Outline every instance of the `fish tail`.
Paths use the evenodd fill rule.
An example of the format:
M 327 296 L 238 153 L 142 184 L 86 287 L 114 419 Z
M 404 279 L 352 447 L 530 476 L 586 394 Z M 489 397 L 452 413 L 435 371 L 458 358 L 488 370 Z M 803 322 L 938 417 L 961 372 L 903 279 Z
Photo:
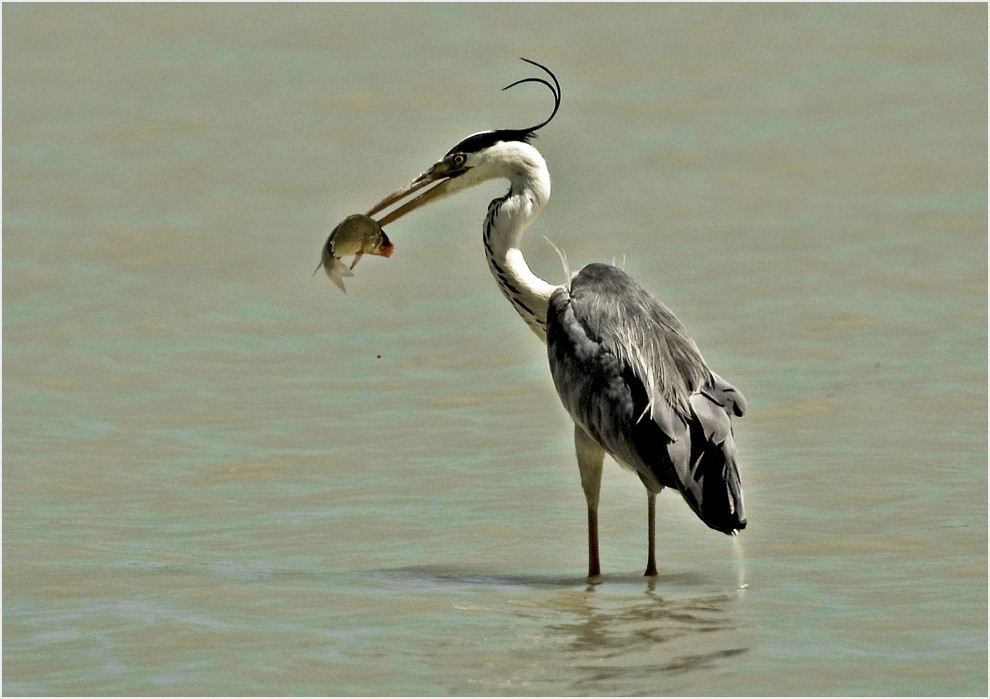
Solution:
M 342 262 L 340 258 L 333 258 L 331 265 L 325 265 L 327 275 L 332 282 L 339 288 L 346 293 L 343 281 L 343 277 L 350 277 L 354 276 L 353 272 Z

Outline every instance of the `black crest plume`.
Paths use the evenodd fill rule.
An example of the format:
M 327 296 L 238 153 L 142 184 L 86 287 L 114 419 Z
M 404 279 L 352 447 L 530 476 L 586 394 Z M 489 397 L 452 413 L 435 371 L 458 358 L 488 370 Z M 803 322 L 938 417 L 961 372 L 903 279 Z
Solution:
M 560 106 L 561 92 L 560 83 L 554 74 L 545 66 L 529 59 L 522 58 L 520 59 L 539 68 L 548 74 L 553 81 L 553 85 L 545 79 L 540 77 L 532 77 L 519 80 L 503 88 L 503 91 L 524 83 L 534 82 L 542 84 L 549 88 L 554 97 L 555 102 L 554 107 L 549 117 L 542 122 L 534 126 L 524 129 L 519 130 L 531 136 L 539 129 L 548 124 L 555 116 Z
M 553 110 L 548 118 L 537 125 L 524 129 L 503 129 L 481 132 L 473 135 L 463 140 L 448 151 L 447 155 L 459 152 L 465 153 L 476 152 L 494 145 L 499 142 L 514 141 L 528 142 L 535 137 L 535 132 L 550 122 L 557 113 L 560 103 L 561 90 L 559 82 L 554 74 L 546 67 L 529 59 L 520 58 L 524 61 L 538 67 L 547 73 L 552 80 L 553 84 L 541 77 L 526 78 L 515 82 L 502 89 L 506 90 L 520 84 L 532 82 L 543 84 L 551 90 L 555 101 Z

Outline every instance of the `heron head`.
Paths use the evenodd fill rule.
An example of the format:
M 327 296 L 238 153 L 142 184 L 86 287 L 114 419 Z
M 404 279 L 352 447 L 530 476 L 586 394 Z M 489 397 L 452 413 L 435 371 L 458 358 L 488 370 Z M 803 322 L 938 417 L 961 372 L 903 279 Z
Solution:
M 520 80 L 502 89 L 507 89 L 523 83 L 536 82 L 547 86 L 554 96 L 555 104 L 549 117 L 537 125 L 523 129 L 505 129 L 486 131 L 473 134 L 459 142 L 431 167 L 406 185 L 384 198 L 368 211 L 368 216 L 373 216 L 420 190 L 427 189 L 378 220 L 379 225 L 383 227 L 425 204 L 487 180 L 512 176 L 512 167 L 524 166 L 535 151 L 529 144 L 536 131 L 554 119 L 560 104 L 560 84 L 552 72 L 544 66 L 528 59 L 523 60 L 544 70 L 553 79 L 553 84 L 542 78 L 528 78 Z

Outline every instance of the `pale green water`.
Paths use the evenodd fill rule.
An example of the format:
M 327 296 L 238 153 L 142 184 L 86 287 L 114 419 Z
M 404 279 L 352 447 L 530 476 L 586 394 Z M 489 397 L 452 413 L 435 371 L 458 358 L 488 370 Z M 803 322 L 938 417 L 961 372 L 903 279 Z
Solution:
M 986 6 L 458 5 L 4 6 L 3 376 L 3 692 L 13 694 L 987 694 L 987 124 Z M 738 561 L 730 540 L 703 527 L 675 494 L 660 497 L 660 580 L 644 581 L 645 498 L 638 480 L 610 465 L 601 506 L 604 582 L 586 585 L 583 503 L 566 418 L 555 397 L 541 348 L 489 280 L 479 241 L 484 208 L 502 184 L 439 204 L 390 227 L 395 256 L 361 261 L 345 297 L 312 270 L 329 227 L 405 182 L 470 132 L 542 120 L 550 98 L 534 87 L 499 93 L 501 86 L 531 74 L 519 55 L 547 62 L 564 83 L 562 111 L 537 142 L 550 164 L 555 191 L 525 250 L 536 272 L 559 282 L 562 272 L 545 234 L 567 252 L 573 266 L 615 258 L 679 312 L 714 368 L 744 390 L 752 410 L 736 427 L 750 519 Z

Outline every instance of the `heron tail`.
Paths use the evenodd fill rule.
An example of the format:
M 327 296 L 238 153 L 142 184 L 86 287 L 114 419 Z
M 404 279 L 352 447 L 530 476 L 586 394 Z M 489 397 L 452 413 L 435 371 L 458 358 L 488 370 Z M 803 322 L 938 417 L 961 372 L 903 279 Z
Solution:
M 682 495 L 699 517 L 710 527 L 727 534 L 732 534 L 746 527 L 746 521 L 736 447 L 733 437 L 729 413 L 745 409 L 745 403 L 738 391 L 722 380 L 723 384 L 738 398 L 738 402 L 717 402 L 708 393 L 717 393 L 711 383 L 705 387 L 712 390 L 693 393 L 689 400 L 693 418 L 690 422 L 690 454 L 687 463 L 687 473 L 679 472 Z

